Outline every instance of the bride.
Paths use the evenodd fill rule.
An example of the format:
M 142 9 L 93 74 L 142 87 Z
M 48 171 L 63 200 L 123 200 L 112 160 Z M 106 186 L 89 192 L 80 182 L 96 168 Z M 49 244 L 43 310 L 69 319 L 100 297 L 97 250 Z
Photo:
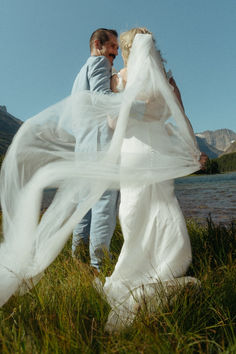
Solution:
M 85 91 L 77 93 L 50 107 L 24 123 L 13 140 L 2 166 L 0 184 L 4 239 L 0 246 L 0 307 L 18 290 L 22 293 L 38 281 L 46 268 L 50 265 L 60 252 L 75 226 L 107 189 L 122 189 L 120 218 L 124 233 L 125 243 L 114 272 L 106 281 L 104 291 L 114 311 L 118 305 L 118 313 L 124 312 L 128 305 L 133 309 L 134 302 L 129 291 L 140 293 L 140 285 L 151 291 L 151 284 L 172 279 L 183 275 L 191 259 L 191 251 L 185 224 L 173 191 L 173 179 L 194 172 L 200 168 L 199 153 L 191 126 L 167 79 L 160 56 L 156 50 L 151 34 L 137 34 L 134 39 L 127 64 L 127 82 L 123 91 L 113 95 L 106 95 Z M 95 119 L 99 125 L 107 122 L 108 118 L 114 129 L 112 141 L 100 152 L 74 153 L 75 137 L 81 127 L 89 132 L 93 128 Z M 46 188 L 56 188 L 56 194 L 47 211 L 40 217 L 41 204 L 43 193 Z M 137 120 L 131 109 L 133 102 L 139 100 L 144 110 L 143 120 Z M 176 124 L 167 121 L 170 117 Z
M 121 181 L 119 217 L 124 239 L 124 243 L 114 271 L 110 277 L 106 278 L 103 291 L 112 308 L 107 324 L 107 330 L 116 329 L 130 323 L 135 315 L 135 311 L 142 302 L 146 303 L 158 294 L 164 286 L 168 287 L 197 281 L 189 277 L 183 278 L 191 261 L 191 246 L 184 219 L 174 192 L 174 181 L 168 178 L 162 182 L 158 183 L 129 184 Z M 151 158 L 155 161 L 155 153 L 158 159 L 167 158 L 170 151 L 178 158 L 180 146 L 175 146 L 182 143 L 175 139 L 179 132 L 167 121 L 171 114 L 169 107 L 159 91 L 156 97 L 157 105 L 151 116 L 144 113 L 143 122 L 136 124 L 130 120 L 121 149 L 121 166 L 145 166 L 145 161 Z M 120 35 L 120 42 L 125 68 L 111 78 L 111 86 L 114 92 L 121 92 L 129 82 L 129 69 L 126 68 L 130 66 L 129 56 L 135 50 L 139 53 L 135 46 L 138 46 L 137 39 L 147 40 L 147 44 L 152 46 L 150 56 L 157 54 L 163 75 L 168 80 L 160 53 L 155 51 L 151 34 L 146 28 L 134 28 Z M 149 99 L 144 85 L 143 91 L 139 93 L 139 99 Z M 169 85 L 170 91 L 177 90 L 176 86 Z M 179 105 L 183 106 L 178 93 Z M 175 169 L 171 161 L 169 167 Z M 193 155 L 193 160 L 197 158 Z

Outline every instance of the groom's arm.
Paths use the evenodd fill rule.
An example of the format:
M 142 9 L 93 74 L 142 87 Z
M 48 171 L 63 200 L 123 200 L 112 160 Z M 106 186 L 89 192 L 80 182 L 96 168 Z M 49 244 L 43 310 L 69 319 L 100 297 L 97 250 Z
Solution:
M 111 68 L 111 66 L 107 58 L 103 56 L 95 56 L 97 57 L 93 57 L 93 61 L 90 65 L 88 71 L 88 79 L 89 81 L 90 91 L 106 93 L 111 94 L 112 92 L 110 88 Z

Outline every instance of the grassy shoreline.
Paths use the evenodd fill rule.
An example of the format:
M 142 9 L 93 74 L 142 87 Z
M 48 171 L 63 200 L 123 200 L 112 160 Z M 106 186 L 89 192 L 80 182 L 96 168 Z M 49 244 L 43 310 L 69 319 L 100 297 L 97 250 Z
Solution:
M 46 270 L 45 275 L 35 288 L 29 293 L 23 296 L 13 297 L 0 310 L 1 327 L 0 332 L 0 353 L 7 353 L 213 353 L 220 352 L 231 353 L 236 352 L 236 261 L 236 231 L 233 223 L 226 226 L 220 225 L 214 225 L 209 218 L 206 225 L 200 225 L 191 219 L 187 223 L 193 250 L 193 262 L 189 269 L 188 274 L 197 278 L 201 281 L 201 289 L 182 288 L 177 294 L 174 300 L 150 314 L 144 309 L 138 316 L 132 326 L 116 334 L 108 334 L 104 330 L 109 308 L 92 286 L 92 276 L 87 265 L 81 264 L 72 260 L 70 251 L 71 241 L 67 243 L 64 249 L 51 266 Z M 102 276 L 110 275 L 122 245 L 122 235 L 118 224 L 112 243 L 113 262 L 106 262 Z

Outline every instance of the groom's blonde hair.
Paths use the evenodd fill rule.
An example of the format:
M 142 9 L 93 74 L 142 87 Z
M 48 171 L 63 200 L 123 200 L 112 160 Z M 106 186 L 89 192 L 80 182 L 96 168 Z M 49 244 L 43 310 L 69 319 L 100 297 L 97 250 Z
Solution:
M 122 55 L 126 66 L 127 62 L 130 52 L 131 47 L 136 34 L 151 34 L 152 36 L 152 33 L 144 27 L 135 27 L 137 28 L 133 28 L 128 31 L 121 33 L 120 38 L 120 46 L 122 51 Z

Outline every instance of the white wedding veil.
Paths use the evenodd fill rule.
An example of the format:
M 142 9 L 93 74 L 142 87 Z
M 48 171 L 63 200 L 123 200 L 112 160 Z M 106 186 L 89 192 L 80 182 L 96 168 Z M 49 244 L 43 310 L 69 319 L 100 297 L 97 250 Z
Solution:
M 120 183 L 135 184 L 143 183 L 148 184 L 155 183 L 189 174 L 199 169 L 199 153 L 192 128 L 167 79 L 158 53 L 155 48 L 151 34 L 136 34 L 128 62 L 128 80 L 124 92 L 116 94 L 99 94 L 86 91 L 79 92 L 48 108 L 25 122 L 14 138 L 2 166 L 0 180 L 1 204 L 3 219 L 3 239 L 0 245 L 0 307 L 4 304 L 15 292 L 32 279 L 35 283 L 40 275 L 58 255 L 69 238 L 74 227 L 107 189 L 119 189 Z M 75 152 L 76 136 L 82 131 L 88 136 L 95 127 L 106 124 L 112 119 L 116 121 L 113 137 L 110 143 L 98 151 L 91 150 Z M 130 137 L 130 126 L 136 127 L 137 139 L 142 140 L 152 147 L 149 154 L 142 155 L 141 151 L 121 156 L 121 149 L 123 140 Z M 41 212 L 43 191 L 48 188 L 54 188 L 56 192 L 54 199 L 41 217 Z M 141 120 L 137 120 L 132 107 L 137 100 L 146 109 Z M 152 103 L 153 111 L 147 110 Z

